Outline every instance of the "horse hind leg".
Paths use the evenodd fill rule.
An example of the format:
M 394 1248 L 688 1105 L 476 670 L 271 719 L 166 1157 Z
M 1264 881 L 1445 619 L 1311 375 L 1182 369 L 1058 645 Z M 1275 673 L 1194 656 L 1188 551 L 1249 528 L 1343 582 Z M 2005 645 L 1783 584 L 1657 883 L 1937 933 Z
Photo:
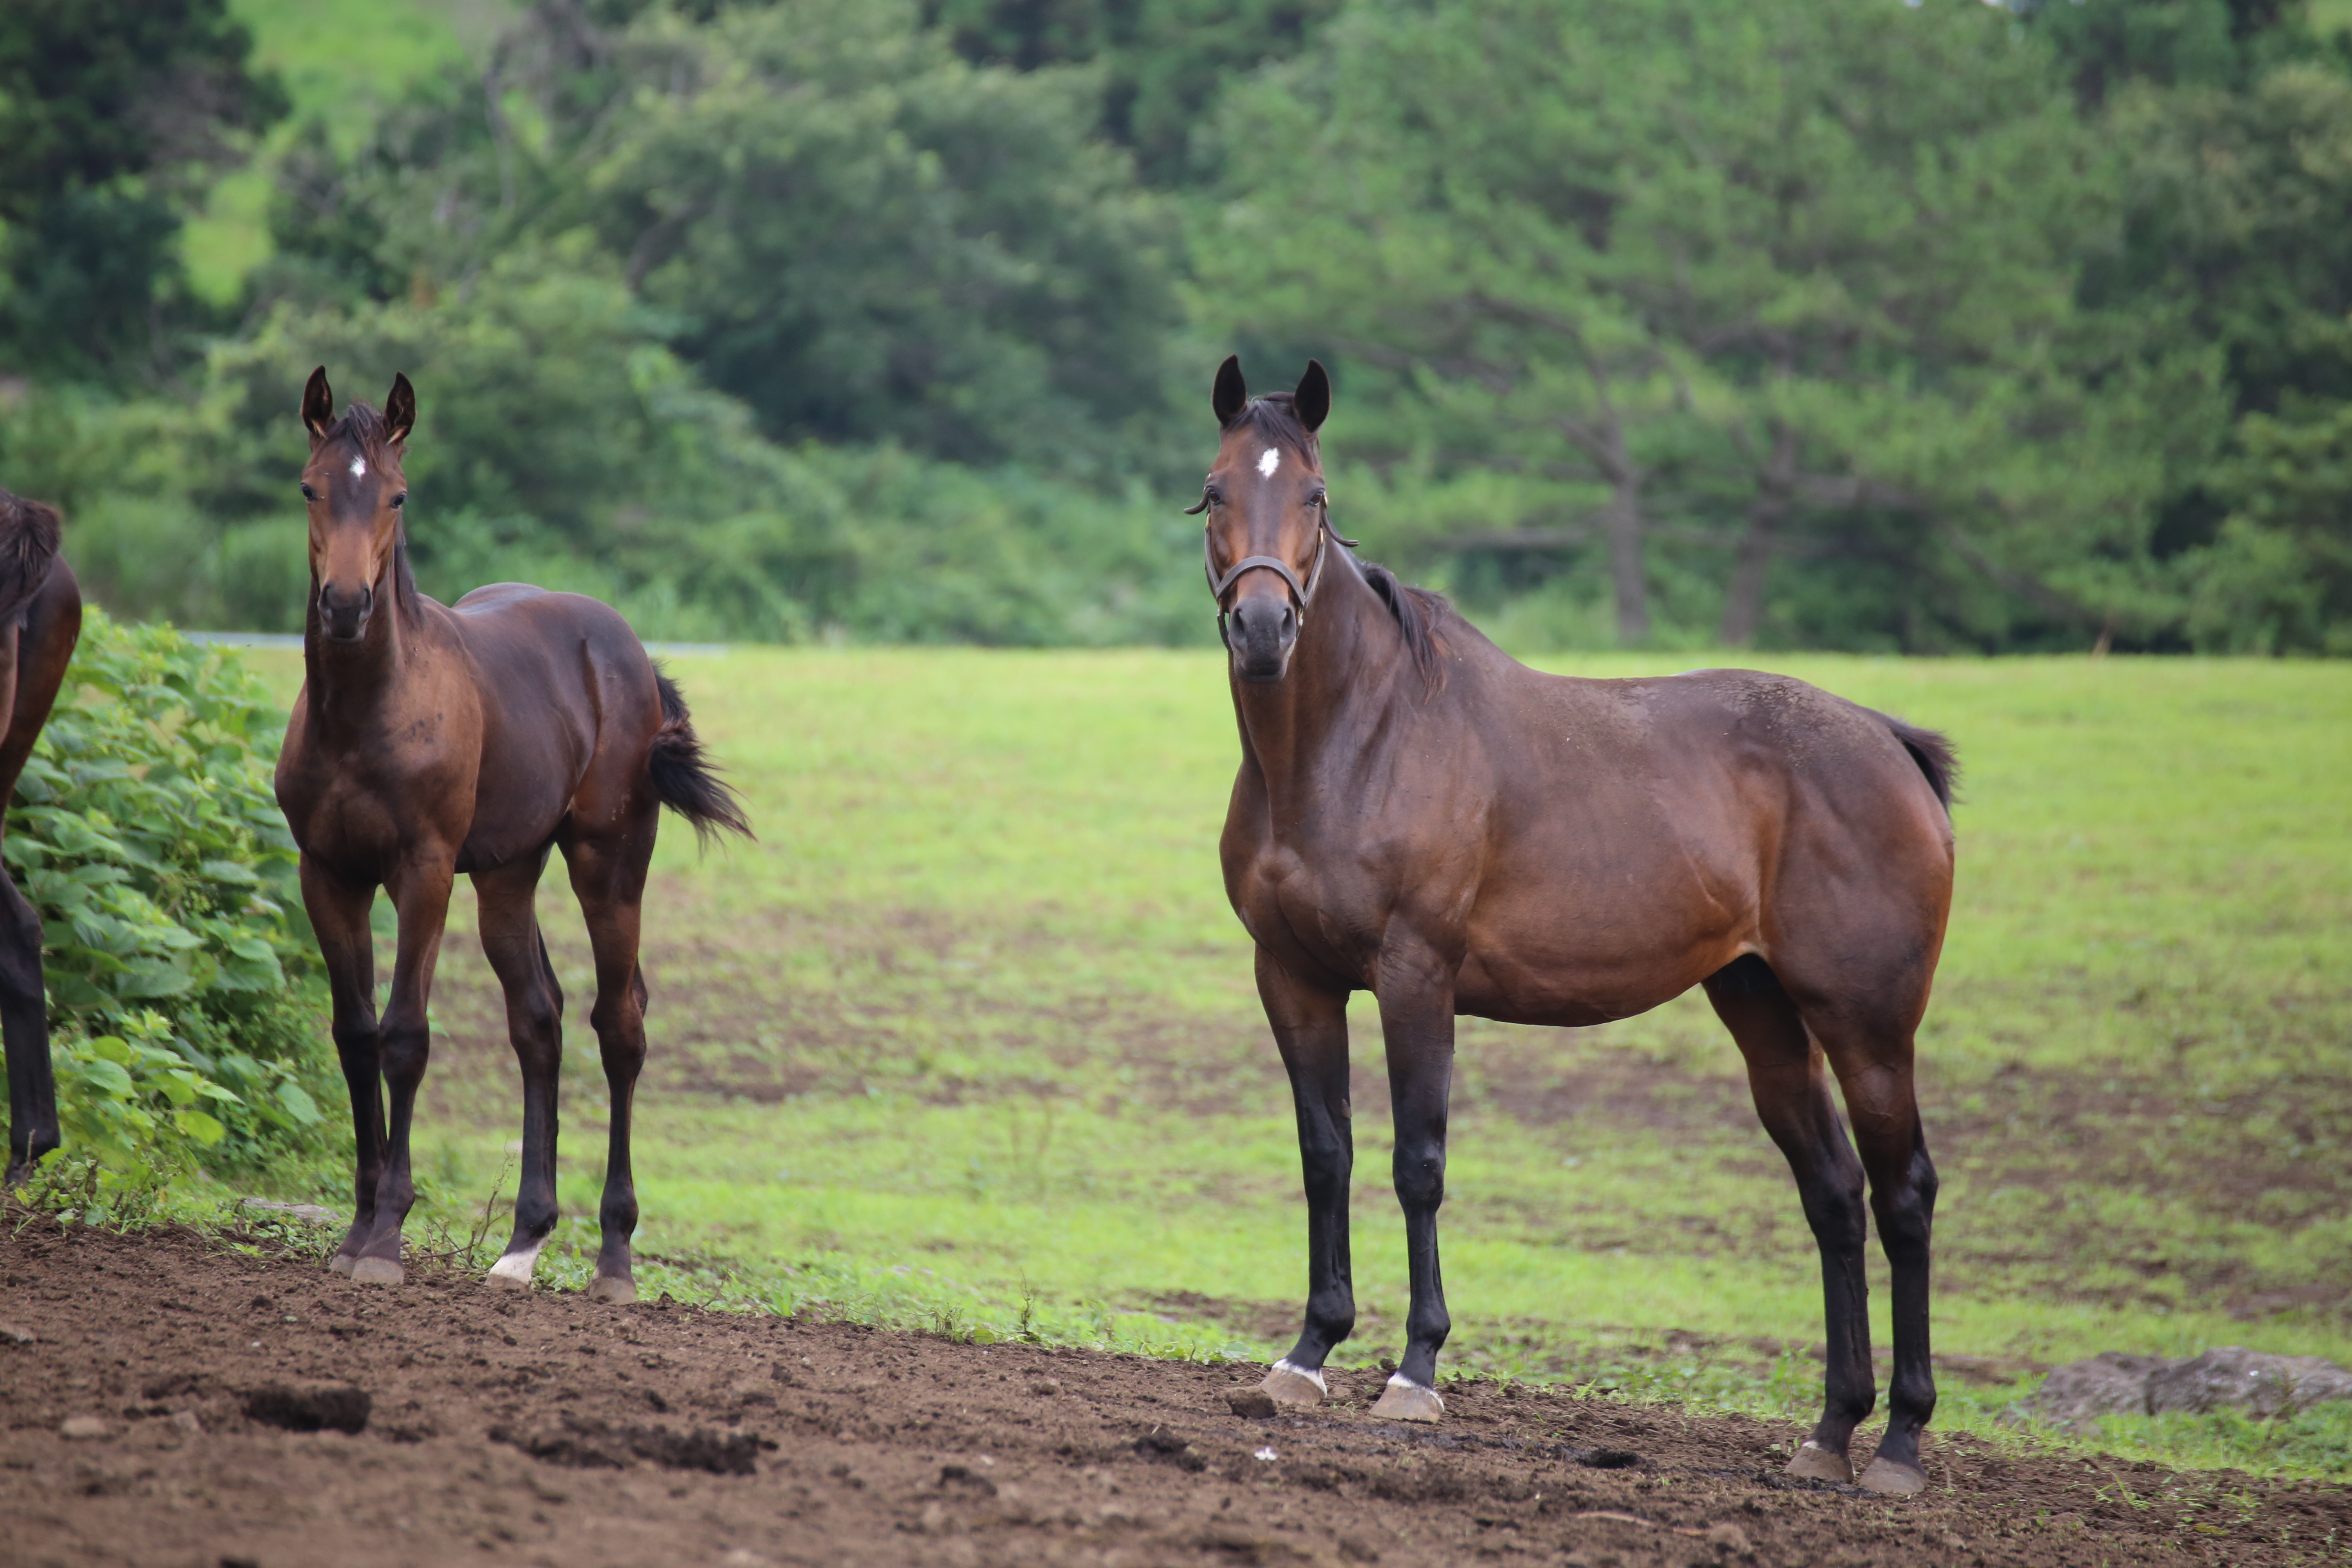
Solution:
M 1864 1172 L 1838 1117 L 1823 1060 L 1795 1006 L 1765 961 L 1752 955 L 1737 960 L 1705 982 L 1710 1002 L 1742 1051 L 1759 1118 L 1790 1165 L 1821 1257 L 1825 1306 L 1826 1356 L 1823 1414 L 1788 1467 L 1790 1474 L 1847 1484 L 1854 1479 L 1849 1450 L 1853 1432 L 1875 1406 L 1875 1386 L 1871 1359 L 1864 1256 Z
M 523 1085 L 523 1148 L 509 1243 L 488 1274 L 490 1282 L 528 1288 L 536 1261 L 557 1223 L 556 1163 L 559 1121 L 557 1095 L 562 1047 L 561 1022 L 563 999 L 533 912 L 533 895 L 547 857 L 542 856 L 476 876 L 483 950 L 505 993 L 509 1037 Z
M 42 963 L 42 930 L 39 917 L 4 870 L 0 870 L 0 1036 L 5 1036 L 11 1124 L 5 1186 L 11 1189 L 22 1184 L 40 1158 L 60 1146 L 61 1135 L 47 1035 Z
M 1864 1489 L 1893 1495 L 1915 1494 L 1927 1485 L 1919 1445 L 1937 1402 L 1930 1343 L 1931 1224 L 1938 1184 L 1916 1108 L 1910 1029 L 1889 1026 L 1849 1033 L 1842 1020 L 1831 1019 L 1819 1030 L 1831 1066 L 1837 1075 L 1870 1185 L 1871 1208 L 1890 1268 L 1894 1366 L 1888 1387 L 1888 1423 L 1875 1455 L 1859 1479 Z
M 631 1240 L 639 1216 L 630 1153 L 634 1090 L 647 1051 L 644 1026 L 646 995 L 638 962 L 643 887 L 653 846 L 656 822 L 650 802 L 647 810 L 618 837 L 575 840 L 564 845 L 572 882 L 585 918 L 595 963 L 597 993 L 591 1015 L 611 1095 L 607 1170 L 599 1213 L 601 1238 L 598 1260 L 588 1293 L 591 1299 L 622 1305 L 635 1300 Z

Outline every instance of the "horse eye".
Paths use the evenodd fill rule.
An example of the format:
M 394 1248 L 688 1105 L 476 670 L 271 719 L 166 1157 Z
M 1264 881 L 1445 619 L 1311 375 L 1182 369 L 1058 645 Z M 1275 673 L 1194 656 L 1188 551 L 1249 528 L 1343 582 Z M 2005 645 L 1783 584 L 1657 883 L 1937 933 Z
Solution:
M 319 499 L 316 489 L 309 482 L 303 482 L 300 486 L 300 491 L 305 500 L 314 502 Z
M 390 504 L 395 510 L 404 508 L 407 493 L 404 491 L 392 498 Z

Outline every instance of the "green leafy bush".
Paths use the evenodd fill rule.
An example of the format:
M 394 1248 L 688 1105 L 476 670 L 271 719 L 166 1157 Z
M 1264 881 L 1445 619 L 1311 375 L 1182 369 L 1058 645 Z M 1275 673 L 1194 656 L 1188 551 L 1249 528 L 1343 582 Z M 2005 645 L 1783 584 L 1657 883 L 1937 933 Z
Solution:
M 320 1105 L 340 1079 L 318 1023 L 324 992 L 296 882 L 296 854 L 272 795 L 270 773 L 285 718 L 234 656 L 186 641 L 168 627 L 128 627 L 93 611 L 62 695 L 8 809 L 5 855 L 16 882 L 41 914 L 61 1118 L 68 1151 L 92 1156 L 112 1173 L 149 1182 L 197 1167 L 247 1170 L 325 1149 L 334 1133 Z

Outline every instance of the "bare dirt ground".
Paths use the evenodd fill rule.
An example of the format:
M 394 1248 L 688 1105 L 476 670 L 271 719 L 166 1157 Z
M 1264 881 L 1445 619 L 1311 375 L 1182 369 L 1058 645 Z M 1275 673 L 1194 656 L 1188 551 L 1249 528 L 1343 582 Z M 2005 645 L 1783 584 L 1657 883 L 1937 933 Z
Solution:
M 841 1324 L 708 1312 L 680 1302 L 601 1309 L 574 1295 L 513 1293 L 421 1266 L 402 1289 L 356 1287 L 305 1259 L 246 1252 L 185 1231 L 119 1237 L 14 1212 L 0 1245 L 0 1562 L 14 1565 L 128 1563 L 209 1568 L 511 1562 L 550 1565 L 761 1564 L 1447 1564 L 1496 1559 L 1585 1565 L 2266 1563 L 2340 1562 L 2352 1535 L 2352 1499 L 2340 1488 L 2002 1453 L 1967 1436 L 1931 1440 L 1929 1492 L 1897 1502 L 1779 1475 L 1795 1430 L 1484 1382 L 1451 1384 L 1443 1426 L 1406 1427 L 1369 1415 L 1378 1374 L 1340 1373 L 1334 1404 L 1309 1416 L 1236 1417 L 1224 1399 L 1253 1370 L 878 1332 Z

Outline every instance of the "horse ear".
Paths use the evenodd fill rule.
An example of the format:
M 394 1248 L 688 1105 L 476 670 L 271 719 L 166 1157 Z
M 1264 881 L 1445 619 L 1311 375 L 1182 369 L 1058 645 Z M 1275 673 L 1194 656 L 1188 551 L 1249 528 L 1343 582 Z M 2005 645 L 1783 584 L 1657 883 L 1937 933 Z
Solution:
M 1213 389 L 1213 406 L 1222 428 L 1230 426 L 1247 404 L 1247 392 L 1237 355 L 1230 355 L 1219 368 Z
M 302 419 L 310 435 L 314 450 L 325 437 L 333 421 L 333 398 L 324 366 L 320 365 L 313 371 L 305 387 L 301 406 Z
M 403 373 L 396 373 L 394 384 L 387 396 L 384 408 L 387 445 L 400 446 L 414 429 L 416 416 L 415 399 L 412 385 Z
M 1317 431 L 1328 416 L 1331 405 L 1331 389 L 1328 373 L 1318 361 L 1311 359 L 1307 368 L 1294 394 L 1294 411 L 1305 428 L 1311 433 Z

